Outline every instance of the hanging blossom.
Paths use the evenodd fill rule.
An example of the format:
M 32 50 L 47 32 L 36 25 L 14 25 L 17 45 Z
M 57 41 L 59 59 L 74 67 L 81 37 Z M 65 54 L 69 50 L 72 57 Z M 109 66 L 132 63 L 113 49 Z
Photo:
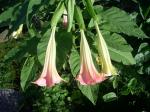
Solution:
M 101 33 L 98 25 L 96 21 L 95 24 L 96 30 L 98 34 L 98 50 L 100 58 L 101 65 L 102 67 L 102 72 L 106 74 L 107 74 L 107 76 L 117 75 L 117 71 L 112 64 L 111 61 L 108 49 L 105 41 Z
M 19 35 L 21 35 L 23 27 L 23 24 L 21 24 L 18 29 L 19 30 L 15 31 L 11 34 L 12 38 L 17 39 Z
M 40 86 L 44 86 L 51 87 L 55 85 L 57 83 L 61 83 L 59 82 L 64 81 L 59 75 L 56 69 L 56 48 L 55 37 L 55 33 L 56 27 L 53 27 L 52 29 L 50 38 L 48 44 L 46 52 L 44 67 L 41 75 L 39 79 L 34 82 L 36 84 Z
M 67 11 L 65 8 L 63 15 L 63 26 L 66 28 L 68 24 L 68 20 Z
M 99 73 L 96 69 L 93 62 L 90 49 L 87 41 L 83 30 L 81 28 L 80 32 L 81 30 L 81 38 L 80 49 L 80 53 L 81 67 L 79 75 L 77 76 L 77 80 L 83 85 L 91 85 L 102 82 L 103 81 L 107 78 L 106 77 L 104 73 Z

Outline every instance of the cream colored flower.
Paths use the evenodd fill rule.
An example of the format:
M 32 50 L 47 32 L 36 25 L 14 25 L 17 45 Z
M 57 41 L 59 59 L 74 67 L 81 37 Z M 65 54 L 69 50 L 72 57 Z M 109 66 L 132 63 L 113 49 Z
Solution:
M 19 35 L 20 36 L 21 35 L 23 28 L 23 24 L 21 24 L 18 29 L 18 30 L 13 32 L 11 36 L 13 37 L 11 38 L 17 39 Z
M 100 60 L 102 67 L 102 72 L 106 74 L 108 75 L 106 76 L 117 75 L 117 71 L 112 64 L 111 61 L 108 49 L 105 41 L 101 33 L 98 25 L 96 21 L 95 24 L 95 25 L 98 36 L 98 50 L 100 58 Z

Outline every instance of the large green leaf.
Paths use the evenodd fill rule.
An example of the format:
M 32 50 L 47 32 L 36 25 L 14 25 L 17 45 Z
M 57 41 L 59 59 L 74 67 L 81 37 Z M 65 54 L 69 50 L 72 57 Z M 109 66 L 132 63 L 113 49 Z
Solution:
M 70 67 L 71 69 L 71 73 L 72 73 L 75 78 L 78 73 L 80 69 L 80 57 L 78 51 L 74 48 L 72 48 L 71 54 L 69 60 Z
M 127 35 L 136 37 L 141 38 L 148 38 L 144 33 L 137 25 L 135 21 L 133 21 L 131 17 L 124 11 L 118 8 L 114 7 L 110 8 L 107 10 L 102 10 L 101 6 L 98 12 L 97 10 L 97 12 L 98 16 L 100 20 L 101 25 L 100 26 L 101 29 L 108 31 L 119 33 L 123 33 Z M 93 21 L 92 19 L 89 24 L 89 27 L 93 27 L 94 26 Z M 97 9 L 97 7 L 95 8 Z
M 25 62 L 21 71 L 21 75 L 20 79 L 21 77 L 21 82 L 20 83 L 23 90 L 26 90 L 29 85 L 34 78 L 34 77 L 36 73 L 37 68 L 34 57 L 28 57 Z
M 103 33 L 104 38 L 106 42 L 109 46 L 110 47 L 114 48 L 123 52 L 131 52 L 133 49 L 126 41 L 121 35 L 115 33 L 111 34 L 109 33 L 111 32 L 105 31 Z
M 138 27 L 136 24 L 131 18 L 125 11 L 118 9 L 120 8 L 113 7 L 103 12 L 101 16 L 102 16 L 104 20 L 104 24 L 100 27 L 103 29 L 114 32 L 128 34 L 126 35 L 133 36 L 140 38 L 147 38 L 147 37 L 141 29 L 139 28 Z
M 85 86 L 78 84 L 79 89 L 80 89 L 84 96 L 85 95 L 93 104 L 97 104 L 96 103 L 98 96 L 99 86 L 98 85 L 90 86 Z M 80 57 L 77 50 L 74 48 L 73 47 L 70 57 L 69 62 L 71 70 L 72 73 L 75 78 L 78 73 L 80 69 Z
M 126 65 L 129 65 L 137 63 L 135 61 L 135 60 L 130 52 L 123 52 L 115 49 L 111 47 L 107 47 L 109 48 L 110 55 L 112 59 L 113 60 L 117 62 L 121 62 Z
M 19 3 L 15 5 L 11 7 L 10 7 L 2 13 L 0 15 L 0 27 L 7 26 L 13 21 L 15 20 L 19 10 L 20 3 Z
M 56 33 L 56 42 L 57 48 L 56 53 L 57 59 L 56 57 L 57 64 L 57 68 L 61 68 L 62 66 L 65 62 L 67 58 L 67 54 L 68 54 L 72 47 L 72 34 L 68 32 L 63 31 L 59 31 L 57 32 Z M 44 61 L 47 45 L 48 45 L 48 41 L 50 36 L 50 28 L 44 35 L 42 39 L 40 41 L 38 45 L 38 58 L 40 62 L 43 66 L 44 63 Z
M 84 95 L 95 105 L 98 97 L 99 87 L 99 85 L 94 85 L 90 86 L 86 85 L 86 86 L 78 84 L 78 86 L 82 93 Z
M 131 53 L 132 49 L 132 48 L 121 35 L 115 33 L 111 35 L 110 34 L 106 35 L 104 35 L 105 37 L 105 39 L 108 45 L 108 50 L 109 48 L 110 55 L 112 59 L 113 60 L 117 62 L 121 62 L 126 65 L 128 65 L 135 64 L 135 60 Z

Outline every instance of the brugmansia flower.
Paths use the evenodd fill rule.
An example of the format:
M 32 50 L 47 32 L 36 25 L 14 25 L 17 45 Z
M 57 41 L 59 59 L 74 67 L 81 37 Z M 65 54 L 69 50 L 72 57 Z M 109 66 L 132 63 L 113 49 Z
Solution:
M 16 39 L 17 39 L 20 34 L 22 33 L 23 25 L 24 24 L 21 24 L 18 29 L 18 30 L 13 32 L 11 36 Z
M 68 21 L 67 12 L 65 8 L 63 15 L 63 26 L 66 28 L 68 24 Z
M 79 75 L 77 76 L 77 80 L 83 85 L 92 85 L 98 83 L 99 83 L 105 80 L 106 78 L 104 73 L 99 73 L 96 69 L 93 62 L 90 49 L 87 41 L 83 30 L 79 30 L 81 31 L 81 38 L 80 49 L 80 53 L 81 67 Z
M 96 32 L 97 30 L 98 36 L 98 50 L 100 58 L 100 60 L 102 67 L 102 72 L 106 74 L 108 75 L 106 76 L 117 75 L 117 72 L 113 65 L 112 65 L 108 49 L 105 41 L 100 31 L 98 24 L 95 22 Z
M 57 83 L 61 82 L 63 80 L 59 75 L 56 69 L 56 50 L 55 35 L 55 31 L 56 27 L 53 27 L 52 29 L 50 38 L 48 44 L 46 52 L 44 67 L 41 75 L 39 79 L 34 82 L 36 84 L 40 86 L 44 86 L 51 87 Z

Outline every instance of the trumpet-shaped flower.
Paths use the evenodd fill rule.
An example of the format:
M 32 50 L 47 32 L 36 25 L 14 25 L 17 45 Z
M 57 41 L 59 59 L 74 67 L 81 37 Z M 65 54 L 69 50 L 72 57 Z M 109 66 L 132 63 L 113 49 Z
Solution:
M 79 30 L 81 31 L 81 38 L 80 49 L 80 53 L 81 67 L 79 75 L 77 76 L 77 80 L 83 85 L 92 85 L 98 83 L 99 83 L 105 80 L 106 78 L 104 73 L 99 73 L 96 69 L 93 62 L 90 49 L 87 41 L 83 30 Z
M 11 36 L 15 39 L 17 39 L 20 34 L 22 33 L 23 25 L 24 24 L 21 24 L 18 29 L 18 30 L 13 32 Z
M 56 69 L 56 50 L 55 35 L 55 31 L 56 27 L 53 27 L 52 29 L 50 38 L 48 44 L 46 52 L 44 67 L 41 75 L 39 79 L 34 82 L 36 84 L 40 86 L 44 86 L 51 87 L 57 83 L 61 82 L 63 80 L 59 75 Z
M 117 72 L 113 65 L 112 65 L 108 49 L 105 41 L 100 31 L 98 24 L 95 22 L 96 32 L 97 30 L 98 36 L 98 50 L 100 58 L 100 60 L 102 67 L 102 72 L 106 74 L 108 75 L 106 76 L 117 75 Z

